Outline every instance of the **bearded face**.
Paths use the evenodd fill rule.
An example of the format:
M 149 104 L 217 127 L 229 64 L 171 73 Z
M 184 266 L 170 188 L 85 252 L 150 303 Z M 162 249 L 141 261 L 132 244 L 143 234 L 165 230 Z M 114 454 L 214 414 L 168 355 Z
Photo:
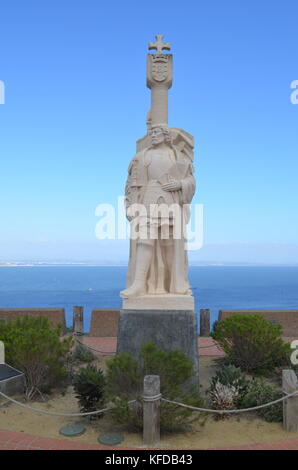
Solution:
M 151 136 L 151 141 L 153 146 L 157 146 L 164 142 L 171 144 L 171 136 L 169 131 L 168 128 L 158 127 L 156 127 L 152 129 L 150 134 Z
M 162 128 L 158 127 L 152 129 L 151 134 L 152 145 L 155 146 L 157 146 L 165 141 L 165 136 L 163 131 Z

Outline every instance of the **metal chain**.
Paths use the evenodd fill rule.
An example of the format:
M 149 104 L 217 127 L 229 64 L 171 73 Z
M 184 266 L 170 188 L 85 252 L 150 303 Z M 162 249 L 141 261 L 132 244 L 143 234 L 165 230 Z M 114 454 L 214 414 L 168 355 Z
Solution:
M 213 344 L 205 346 L 198 346 L 198 349 L 204 349 L 212 347 L 216 347 L 216 348 L 220 349 L 220 348 L 216 342 L 215 344 Z
M 78 340 L 77 337 L 76 337 L 75 341 L 89 349 L 100 353 L 114 355 L 115 353 L 116 352 L 108 351 L 104 351 L 96 349 Z M 198 346 L 198 349 L 205 349 L 213 347 L 220 349 L 216 342 L 215 344 L 213 344 L 205 346 Z M 78 336 L 77 332 L 73 335 L 76 336 Z M 83 336 L 85 334 L 83 334 L 79 336 Z
M 76 343 L 77 342 L 83 346 L 93 351 L 101 353 L 108 355 L 115 355 L 115 352 L 111 351 L 108 352 L 106 351 L 99 350 L 87 345 L 84 343 L 80 341 L 76 338 L 75 339 Z M 76 333 L 75 336 L 77 336 Z

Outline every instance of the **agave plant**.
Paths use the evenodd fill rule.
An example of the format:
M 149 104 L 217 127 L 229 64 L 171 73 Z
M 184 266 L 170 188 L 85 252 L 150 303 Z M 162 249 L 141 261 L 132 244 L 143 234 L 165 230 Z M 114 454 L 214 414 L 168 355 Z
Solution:
M 212 390 L 217 382 L 220 382 L 222 385 L 235 387 L 237 390 L 239 395 L 243 395 L 247 391 L 249 386 L 249 382 L 246 378 L 245 374 L 241 370 L 241 369 L 230 364 L 229 365 L 225 365 L 215 373 L 217 374 L 212 378 L 211 382 L 211 386 L 210 390 Z
M 220 369 L 219 369 L 211 380 L 211 385 L 209 391 L 208 389 L 210 399 L 214 409 L 230 409 L 234 407 L 237 409 L 238 399 L 245 395 L 249 387 L 249 383 L 241 369 L 236 367 L 233 365 L 225 365 Z
M 105 399 L 105 391 L 106 383 L 104 375 L 102 370 L 93 365 L 87 365 L 89 366 L 80 369 L 78 374 L 74 378 L 73 384 L 80 406 L 81 412 L 90 412 L 95 411 L 99 409 L 104 405 Z M 99 414 L 98 417 L 100 417 L 103 415 Z
M 232 409 L 235 404 L 236 399 L 239 397 L 239 391 L 236 386 L 230 385 L 225 385 L 218 381 L 217 381 L 212 389 L 209 394 L 214 409 L 225 410 Z

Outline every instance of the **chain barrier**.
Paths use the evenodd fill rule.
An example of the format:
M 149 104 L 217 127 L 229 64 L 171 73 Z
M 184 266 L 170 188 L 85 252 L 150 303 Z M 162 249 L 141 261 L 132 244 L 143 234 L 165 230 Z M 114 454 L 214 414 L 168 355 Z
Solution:
M 220 348 L 217 343 L 215 343 L 210 345 L 204 346 L 198 346 L 198 349 L 206 349 L 211 347 L 215 347 L 219 349 L 220 349 Z
M 74 333 L 75 339 L 75 341 L 89 349 L 93 351 L 98 352 L 103 354 L 112 355 L 116 354 L 116 352 L 110 351 L 104 351 L 96 349 L 78 340 L 77 336 L 84 336 L 84 332 L 83 334 Z M 210 345 L 204 346 L 198 346 L 198 349 L 205 349 L 213 347 L 220 349 L 220 348 L 217 343 L 215 343 Z
M 33 407 L 20 402 L 6 395 L 2 392 L 0 392 L 0 396 L 1 395 L 9 401 L 10 401 L 23 408 L 27 408 L 29 410 L 34 411 L 37 413 L 42 413 L 47 415 L 56 416 L 90 416 L 100 414 L 110 410 L 115 407 L 115 405 L 104 408 L 102 410 L 90 411 L 87 413 L 59 413 L 55 411 L 51 411 L 43 410 L 40 408 L 33 408 Z M 130 405 L 138 400 L 132 400 L 127 403 Z
M 271 406 L 280 402 L 287 400 L 287 399 L 298 395 L 298 390 L 294 392 L 278 399 L 267 403 L 265 404 L 249 408 L 237 409 L 216 410 L 212 409 L 200 408 L 189 405 L 184 404 L 179 402 L 173 401 L 167 399 L 161 398 L 162 401 L 193 410 L 193 411 L 197 411 L 211 413 L 226 414 L 235 413 L 239 413 L 257 410 L 260 409 Z
M 97 410 L 92 412 L 80 413 L 63 413 L 53 412 L 37 408 L 35 408 L 20 402 L 8 396 L 2 392 L 0 390 L 0 395 L 7 399 L 8 401 L 12 402 L 17 405 L 35 412 L 42 413 L 48 415 L 56 416 L 69 417 L 74 417 L 89 416 L 103 413 L 110 410 L 115 407 L 115 405 L 105 408 L 101 410 Z M 127 403 L 130 404 L 134 403 L 138 400 L 132 400 Z
M 152 397 L 142 396 L 143 401 L 156 401 L 160 400 L 172 404 L 196 411 L 210 413 L 226 414 L 235 413 L 239 413 L 257 410 L 282 402 L 294 396 L 298 396 L 298 390 L 278 399 L 264 404 L 249 408 L 239 409 L 213 410 L 213 409 L 196 407 L 178 402 L 162 398 L 161 394 Z M 63 416 L 74 417 L 94 415 L 106 412 L 115 407 L 115 405 L 105 408 L 101 410 L 97 410 L 92 412 L 80 413 L 63 413 L 53 412 L 37 408 L 35 408 L 20 402 L 8 396 L 2 392 L 0 392 L 0 395 L 9 401 L 14 403 L 17 405 L 35 412 L 41 413 L 54 416 Z M 129 404 L 136 403 L 138 400 L 132 400 L 127 403 Z
M 83 334 L 81 335 L 76 334 L 78 333 L 74 333 L 75 341 L 88 349 L 92 350 L 93 351 L 101 353 L 107 355 L 115 355 L 116 353 L 112 351 L 104 351 L 96 349 L 84 343 L 79 340 L 78 340 L 77 336 L 83 336 Z

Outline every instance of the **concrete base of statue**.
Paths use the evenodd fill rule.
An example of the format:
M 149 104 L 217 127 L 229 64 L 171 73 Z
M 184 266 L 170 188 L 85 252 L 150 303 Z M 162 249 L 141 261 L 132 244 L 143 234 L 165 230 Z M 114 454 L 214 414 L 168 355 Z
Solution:
M 161 349 L 166 351 L 177 350 L 183 351 L 193 363 L 196 374 L 189 383 L 198 387 L 199 370 L 198 353 L 198 329 L 196 313 L 192 310 L 168 309 L 121 309 L 120 314 L 118 336 L 117 353 L 129 352 L 135 359 L 139 360 L 141 347 L 144 343 L 153 342 Z
M 191 295 L 185 295 L 163 294 L 156 294 L 152 295 L 145 295 L 137 297 L 123 298 L 123 309 L 134 310 L 158 310 L 162 311 L 173 310 L 194 310 L 194 297 Z

